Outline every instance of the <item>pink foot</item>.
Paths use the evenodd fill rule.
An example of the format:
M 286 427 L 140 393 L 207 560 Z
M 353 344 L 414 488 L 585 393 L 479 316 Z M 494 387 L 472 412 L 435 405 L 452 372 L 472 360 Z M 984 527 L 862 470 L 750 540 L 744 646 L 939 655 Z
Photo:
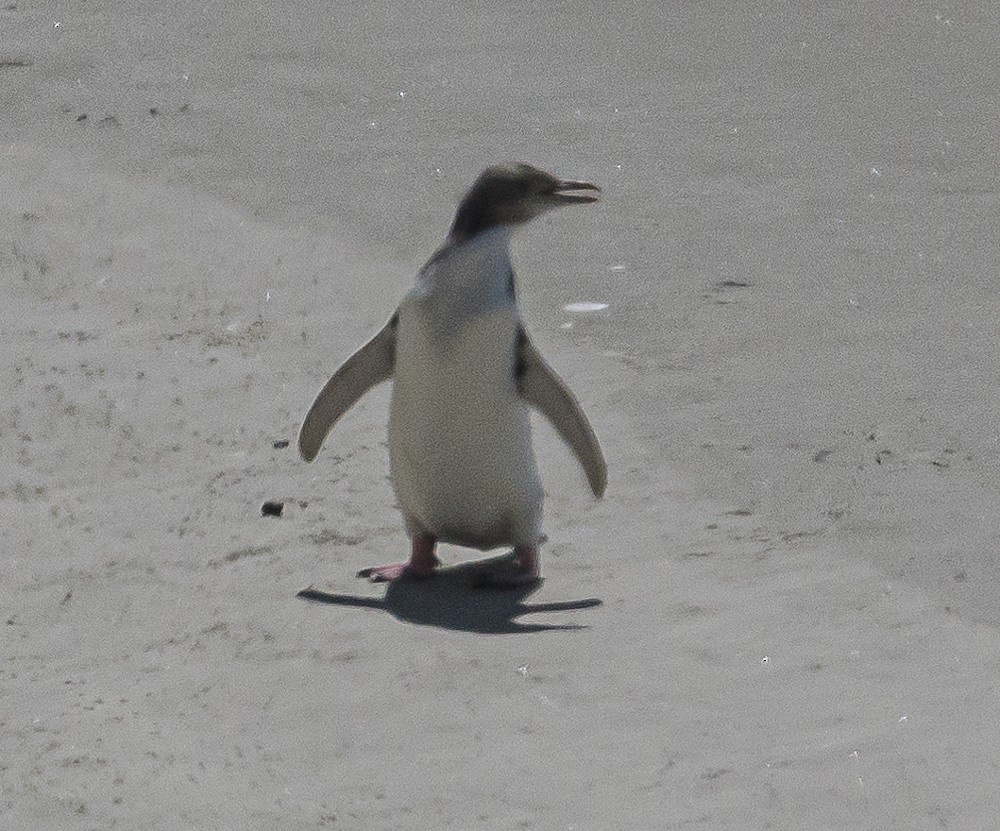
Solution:
M 485 573 L 477 583 L 478 588 L 506 589 L 537 585 L 542 582 L 537 546 L 531 546 L 517 545 L 514 550 L 514 563 L 507 568 L 499 571 Z
M 437 539 L 431 536 L 422 536 L 411 539 L 411 557 L 408 562 L 391 564 L 361 569 L 356 576 L 360 578 L 366 578 L 372 583 L 386 582 L 402 579 L 421 579 L 431 577 L 440 563 L 434 552 Z

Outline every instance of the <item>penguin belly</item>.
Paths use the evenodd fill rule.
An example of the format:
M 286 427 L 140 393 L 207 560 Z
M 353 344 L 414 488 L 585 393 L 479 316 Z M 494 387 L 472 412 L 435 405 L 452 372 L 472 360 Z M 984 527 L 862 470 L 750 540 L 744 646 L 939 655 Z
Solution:
M 433 314 L 416 302 L 401 306 L 389 426 L 390 466 L 395 493 L 410 535 L 429 533 L 441 541 L 485 550 L 507 544 L 537 545 L 540 541 L 543 496 L 532 445 L 529 412 L 516 390 L 515 368 L 518 321 L 514 305 L 467 318 L 454 328 L 442 331 Z

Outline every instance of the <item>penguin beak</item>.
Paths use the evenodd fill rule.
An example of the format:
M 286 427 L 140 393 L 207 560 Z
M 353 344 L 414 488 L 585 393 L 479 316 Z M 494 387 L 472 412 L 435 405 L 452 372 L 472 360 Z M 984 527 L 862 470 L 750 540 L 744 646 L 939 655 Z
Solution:
M 556 204 L 584 204 L 598 201 L 600 188 L 591 183 L 572 180 L 559 180 L 553 188 L 552 196 Z

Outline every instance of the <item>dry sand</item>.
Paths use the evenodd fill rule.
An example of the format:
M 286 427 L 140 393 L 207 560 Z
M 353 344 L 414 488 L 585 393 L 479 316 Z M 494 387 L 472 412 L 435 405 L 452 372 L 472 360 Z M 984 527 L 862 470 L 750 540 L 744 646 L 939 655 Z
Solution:
M 0 601 L 0 825 L 22 829 L 873 829 L 988 829 L 1000 814 L 998 483 L 1000 479 L 997 196 L 998 18 L 993 3 L 646 3 L 606 11 L 603 4 L 345 4 L 14 2 L 0 10 L 0 209 L 2 442 Z M 607 196 L 599 206 L 551 216 L 517 239 L 522 304 L 535 339 L 579 394 L 603 439 L 612 470 L 606 499 L 592 504 L 571 458 L 543 425 L 537 435 L 548 494 L 544 587 L 534 595 L 471 593 L 460 570 L 434 584 L 380 588 L 353 580 L 355 569 L 402 555 L 406 545 L 386 477 L 384 389 L 349 414 L 312 467 L 282 447 L 327 373 L 382 322 L 446 229 L 456 197 L 485 163 L 514 158 L 600 182 Z M 607 312 L 570 317 L 560 307 L 578 299 L 608 302 Z M 310 583 L 340 596 L 329 606 L 295 598 Z M 282 519 L 260 517 L 264 499 L 285 501 Z

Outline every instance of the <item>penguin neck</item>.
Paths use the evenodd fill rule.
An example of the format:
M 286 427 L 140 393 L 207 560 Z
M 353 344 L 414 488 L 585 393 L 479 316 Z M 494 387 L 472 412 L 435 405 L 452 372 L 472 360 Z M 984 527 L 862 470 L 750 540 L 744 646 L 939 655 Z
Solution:
M 473 238 L 485 232 L 491 231 L 502 225 L 503 212 L 494 201 L 492 193 L 488 189 L 474 188 L 459 203 L 447 240 L 456 244 Z
M 476 307 L 501 305 L 513 301 L 513 272 L 509 248 L 514 226 L 503 224 L 489 227 L 471 236 L 455 239 L 451 234 L 445 245 L 433 259 L 435 268 L 424 270 L 431 290 Z

